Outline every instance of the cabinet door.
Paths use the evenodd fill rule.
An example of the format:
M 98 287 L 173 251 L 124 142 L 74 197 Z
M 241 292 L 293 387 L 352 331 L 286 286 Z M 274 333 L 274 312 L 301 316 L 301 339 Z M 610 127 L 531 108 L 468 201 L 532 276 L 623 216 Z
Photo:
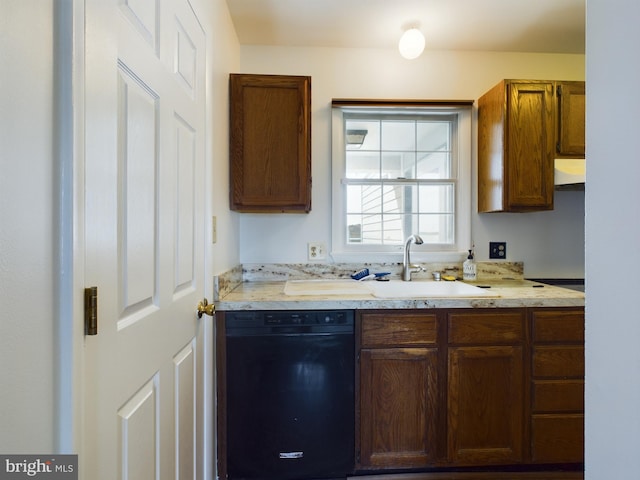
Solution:
M 513 211 L 553 210 L 554 176 L 553 166 L 555 137 L 554 130 L 555 122 L 554 111 L 553 82 L 521 83 L 509 83 L 507 107 L 507 158 L 505 167 L 507 171 L 507 209 Z
M 434 463 L 436 454 L 436 431 L 438 415 L 437 384 L 437 348 L 391 348 L 389 349 L 365 349 L 361 350 L 360 407 L 360 453 L 357 468 L 402 468 L 423 467 Z
M 558 105 L 558 139 L 556 147 L 556 152 L 560 157 L 565 156 L 584 157 L 585 153 L 585 82 L 562 82 L 557 85 L 556 93 Z
M 243 212 L 269 213 L 282 212 L 309 212 L 311 208 L 311 121 L 310 112 L 311 78 L 303 76 L 232 74 L 230 78 L 230 209 Z
M 448 439 L 449 461 L 456 465 L 493 465 L 518 463 L 522 462 L 523 430 L 523 352 L 521 346 L 488 346 L 484 347 L 449 347 L 448 428 Z
M 478 212 L 523 212 L 548 210 L 553 209 L 554 176 L 553 165 L 555 146 L 555 108 L 553 91 L 554 81 L 503 80 L 478 99 Z

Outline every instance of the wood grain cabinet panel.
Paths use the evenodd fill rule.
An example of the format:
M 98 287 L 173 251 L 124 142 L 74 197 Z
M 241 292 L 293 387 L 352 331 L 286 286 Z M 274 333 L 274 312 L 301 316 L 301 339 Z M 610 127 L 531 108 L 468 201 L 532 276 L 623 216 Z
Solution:
M 537 463 L 579 463 L 584 461 L 584 414 L 562 415 L 542 414 L 544 415 L 534 415 L 532 423 L 532 462 Z
M 524 316 L 522 311 L 516 311 L 499 309 L 491 311 L 448 313 L 448 343 L 453 344 L 510 344 L 522 342 L 524 338 Z
M 494 309 L 490 310 L 452 310 L 447 313 L 448 341 L 448 398 L 447 402 L 448 424 L 448 461 L 455 465 L 495 465 L 521 463 L 523 459 L 524 397 L 524 384 L 523 349 L 525 337 L 525 314 L 523 309 Z
M 494 465 L 520 463 L 523 457 L 523 352 L 521 346 L 495 346 L 491 347 L 457 347 L 449 349 L 448 394 L 448 440 L 449 460 L 455 465 Z
M 584 380 L 534 380 L 532 394 L 532 410 L 535 412 L 575 412 L 584 410 Z
M 436 314 L 412 313 L 370 313 L 365 316 L 362 325 L 362 347 L 369 347 L 384 346 L 435 345 L 437 339 Z
M 553 82 L 516 81 L 504 80 L 478 99 L 478 212 L 509 211 L 513 212 L 549 210 L 553 209 L 554 176 L 553 163 L 555 147 L 555 128 Z
M 540 468 L 540 464 L 582 464 L 584 456 L 584 308 L 553 308 L 386 310 L 358 311 L 357 340 L 359 348 L 358 388 L 356 394 L 356 472 L 383 470 L 423 471 L 433 469 L 473 468 L 489 471 L 493 468 Z
M 230 74 L 230 209 L 242 212 L 267 213 L 308 213 L 311 208 L 311 77 L 305 76 Z
M 401 468 L 424 467 L 435 462 L 436 450 L 436 433 L 438 413 L 437 364 L 437 350 L 433 348 L 393 348 L 391 349 L 366 349 L 361 352 L 361 374 L 360 445 L 359 468 Z
M 534 309 L 531 314 L 532 349 L 531 372 L 531 461 L 535 463 L 584 463 L 584 308 L 564 309 Z
M 536 378 L 542 378 L 557 377 L 561 378 L 584 377 L 584 347 L 571 345 L 559 346 L 535 346 L 533 356 L 533 376 Z
M 357 469 L 423 468 L 437 463 L 438 452 L 438 438 L 442 436 L 440 429 L 442 415 L 440 411 L 442 387 L 439 370 L 439 351 L 437 347 L 438 317 L 437 313 L 414 311 L 362 312 L 359 322 L 360 350 L 358 424 L 356 430 L 360 434 L 356 440 L 357 450 Z
M 584 82 L 541 81 L 525 80 L 503 80 L 478 99 L 478 212 L 523 212 L 552 210 L 554 206 L 554 159 L 558 157 L 585 157 L 585 117 Z
M 556 147 L 556 153 L 558 157 L 575 157 L 584 158 L 586 149 L 585 134 L 585 115 L 586 107 L 585 82 L 560 82 L 556 85 L 558 128 L 557 126 L 558 135 Z

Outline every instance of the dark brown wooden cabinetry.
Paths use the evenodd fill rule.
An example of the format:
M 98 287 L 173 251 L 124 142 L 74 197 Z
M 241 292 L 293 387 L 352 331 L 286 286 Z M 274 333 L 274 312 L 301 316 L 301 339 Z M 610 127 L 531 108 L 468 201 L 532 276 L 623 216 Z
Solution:
M 440 413 L 438 376 L 437 317 L 431 313 L 386 312 L 382 313 L 363 313 L 360 318 L 360 353 L 359 424 L 356 429 L 356 447 L 360 451 L 356 461 L 358 469 L 408 468 L 425 467 L 436 463 L 436 451 Z
M 533 310 L 532 315 L 532 340 L 531 401 L 531 458 L 533 463 L 566 463 L 583 462 L 584 430 L 584 310 Z
M 246 74 L 230 74 L 230 208 L 239 212 L 273 213 L 283 212 L 294 213 L 305 213 L 311 210 L 311 78 L 307 76 L 258 75 Z
M 483 95 L 478 101 L 478 212 L 519 212 L 553 210 L 554 176 L 554 157 L 584 157 L 585 143 L 584 82 L 533 81 L 525 80 L 504 80 Z
M 583 463 L 584 308 L 563 308 L 461 309 L 418 311 L 360 311 L 357 316 L 358 322 L 359 361 L 356 412 L 356 471 L 376 470 L 450 468 L 490 468 L 513 465 L 525 470 L 541 464 L 566 466 Z
M 556 158 L 561 157 L 573 157 L 584 158 L 585 154 L 585 111 L 586 107 L 585 86 L 585 82 L 578 81 L 574 82 L 556 82 L 557 128 Z
M 456 465 L 492 465 L 521 463 L 523 459 L 523 394 L 524 390 L 523 347 L 525 336 L 525 317 L 523 311 L 499 310 L 478 312 L 451 312 L 447 314 L 448 328 L 448 441 L 449 461 Z

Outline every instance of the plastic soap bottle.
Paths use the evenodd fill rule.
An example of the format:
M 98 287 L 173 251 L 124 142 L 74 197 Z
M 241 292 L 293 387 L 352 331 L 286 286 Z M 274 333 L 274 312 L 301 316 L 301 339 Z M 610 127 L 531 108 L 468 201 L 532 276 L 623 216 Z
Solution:
M 474 260 L 473 252 L 470 248 L 468 258 L 463 262 L 463 280 L 468 281 L 475 281 L 477 277 L 477 273 L 476 264 Z

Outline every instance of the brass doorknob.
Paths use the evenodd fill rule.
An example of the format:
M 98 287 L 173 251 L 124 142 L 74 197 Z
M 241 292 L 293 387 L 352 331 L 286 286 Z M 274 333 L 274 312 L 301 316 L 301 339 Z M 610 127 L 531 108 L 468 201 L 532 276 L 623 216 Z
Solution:
M 215 308 L 214 304 L 209 304 L 207 299 L 205 298 L 197 304 L 197 312 L 198 318 L 201 318 L 203 314 L 210 315 L 208 316 L 213 316 L 215 312 Z

